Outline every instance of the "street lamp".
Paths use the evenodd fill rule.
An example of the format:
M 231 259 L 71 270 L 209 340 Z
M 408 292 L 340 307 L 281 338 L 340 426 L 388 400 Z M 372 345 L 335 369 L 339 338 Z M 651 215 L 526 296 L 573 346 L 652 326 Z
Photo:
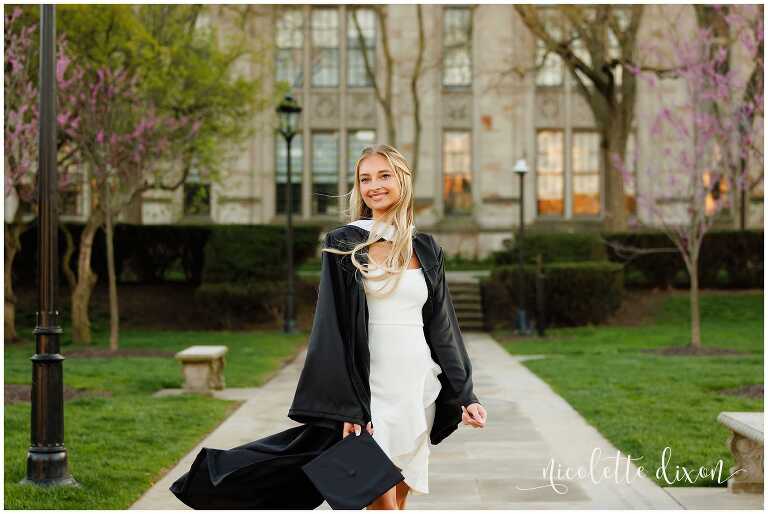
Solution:
M 291 95 L 286 95 L 276 109 L 279 121 L 279 127 L 278 132 L 284 137 L 286 144 L 286 167 L 287 171 L 286 198 L 287 223 L 286 228 L 286 240 L 288 271 L 287 294 L 284 322 L 284 333 L 291 334 L 295 333 L 294 304 L 293 236 L 292 217 L 291 146 L 292 140 L 297 133 L 298 119 L 302 109 Z
M 519 275 L 518 286 L 517 331 L 519 335 L 526 335 L 530 334 L 530 329 L 528 325 L 526 313 L 524 306 L 525 293 L 524 289 L 523 248 L 524 224 L 524 178 L 528 171 L 528 167 L 525 159 L 519 159 L 515 164 L 513 170 L 515 174 L 519 177 L 519 191 L 520 223 L 519 234 L 517 238 L 518 268 Z
M 38 309 L 36 313 L 35 340 L 35 353 L 32 358 L 31 419 L 31 445 L 28 449 L 26 478 L 20 483 L 42 486 L 78 486 L 68 470 L 68 454 L 63 442 L 64 429 L 63 388 L 63 357 L 60 353 L 60 313 L 56 306 L 57 300 L 58 266 L 59 259 L 57 242 L 58 226 L 58 195 L 55 92 L 55 6 L 42 4 L 40 15 L 39 113 L 38 159 Z

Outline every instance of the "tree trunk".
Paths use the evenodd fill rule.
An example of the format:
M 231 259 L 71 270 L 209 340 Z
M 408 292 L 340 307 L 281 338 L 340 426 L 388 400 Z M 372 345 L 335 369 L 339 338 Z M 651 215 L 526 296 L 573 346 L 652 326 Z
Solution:
M 391 103 L 389 103 L 385 109 L 385 117 L 387 128 L 387 142 L 390 146 L 397 147 L 397 136 L 396 132 L 394 116 L 393 116 Z
M 605 170 L 605 201 L 606 229 L 613 231 L 623 231 L 627 229 L 627 217 L 624 185 L 622 174 L 613 164 L 611 156 L 618 153 L 623 163 L 625 159 L 627 135 L 621 133 L 621 129 L 609 123 L 605 125 L 605 130 L 603 134 L 601 148 L 603 169 Z
M 94 214 L 89 219 L 85 226 L 80 239 L 80 251 L 78 259 L 78 272 L 77 283 L 72 293 L 71 301 L 72 331 L 72 338 L 74 342 L 91 344 L 92 340 L 91 330 L 88 310 L 93 289 L 97 283 L 98 277 L 91 269 L 90 264 L 95 234 L 101 224 L 100 216 Z
M 74 240 L 70 230 L 66 223 L 60 223 L 60 227 L 65 237 L 66 247 L 62 256 L 61 269 L 68 283 L 70 293 L 75 289 L 77 281 L 76 277 L 70 266 L 71 259 L 75 249 Z
M 690 283 L 690 297 L 691 319 L 691 340 L 690 345 L 697 349 L 701 348 L 700 306 L 699 301 L 698 266 L 698 258 L 692 260 L 689 267 Z
M 110 313 L 110 351 L 117 351 L 119 343 L 119 315 L 115 267 L 114 260 L 113 229 L 111 205 L 111 200 L 110 181 L 105 181 L 105 189 L 104 193 L 106 217 L 105 221 L 106 225 L 106 238 L 105 236 L 107 260 Z
M 413 183 L 416 184 L 416 175 L 419 169 L 420 138 L 421 138 L 422 125 L 420 111 L 420 98 L 418 88 L 419 80 L 422 73 L 422 69 L 423 57 L 425 49 L 425 34 L 422 5 L 416 4 L 418 32 L 418 45 L 417 58 L 411 80 L 411 90 L 413 105 L 414 132 L 413 151 L 413 156 L 411 162 L 413 173 Z
M 394 78 L 395 74 L 394 67 L 394 60 L 390 49 L 388 27 L 388 12 L 384 9 L 379 9 L 378 14 L 381 24 L 382 48 L 385 58 L 385 75 L 384 79 L 385 83 L 385 96 L 384 111 L 387 128 L 387 136 L 388 144 L 395 147 L 398 145 L 396 122 L 393 111 L 394 107 Z
M 20 236 L 28 227 L 21 223 L 5 223 L 5 237 L 4 260 L 5 266 L 4 275 L 5 283 L 4 338 L 4 342 L 15 342 L 18 338 L 15 328 L 15 311 L 17 298 L 13 290 L 12 272 L 14 259 L 16 255 L 21 248 L 20 240 Z
M 381 37 L 381 45 L 384 58 L 385 69 L 384 74 L 384 86 L 380 86 L 377 74 L 365 50 L 366 47 L 361 27 L 354 8 L 350 7 L 352 14 L 352 21 L 355 28 L 359 45 L 362 50 L 363 61 L 367 75 L 371 81 L 375 97 L 384 113 L 386 125 L 386 144 L 397 147 L 397 139 L 395 123 L 393 112 L 393 88 L 392 84 L 393 76 L 393 59 L 389 45 L 388 27 L 386 10 L 381 6 L 372 6 L 376 14 L 378 26 L 378 31 Z
M 739 188 L 738 195 L 739 195 L 739 199 L 738 203 L 739 207 L 738 228 L 740 230 L 746 230 L 747 223 L 746 220 L 747 217 L 748 199 L 746 191 L 746 188 Z

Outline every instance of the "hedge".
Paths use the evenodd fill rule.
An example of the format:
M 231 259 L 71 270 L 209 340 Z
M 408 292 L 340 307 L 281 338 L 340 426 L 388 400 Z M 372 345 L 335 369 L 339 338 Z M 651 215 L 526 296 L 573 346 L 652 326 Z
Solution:
M 703 288 L 763 288 L 763 230 L 711 230 L 703 238 L 699 263 L 699 285 Z M 679 252 L 642 254 L 631 259 L 621 256 L 611 245 L 605 245 L 610 261 L 624 263 L 628 286 L 668 288 L 673 286 L 680 287 L 688 287 L 690 282 L 686 266 Z M 625 233 L 604 233 L 606 240 L 626 246 L 648 249 L 657 248 L 675 248 L 673 243 L 666 234 L 658 232 Z
M 542 259 L 544 263 L 558 262 L 602 261 L 607 260 L 604 244 L 598 235 L 591 233 L 550 233 L 532 232 L 525 233 L 522 240 L 524 261 L 530 264 L 535 263 L 538 255 L 542 255 Z M 515 264 L 518 262 L 517 251 L 517 238 L 504 241 L 505 249 L 492 253 L 495 265 Z
M 120 223 L 115 226 L 115 264 L 119 282 L 156 282 L 167 280 L 170 269 L 180 269 L 186 282 L 200 285 L 206 268 L 217 283 L 230 279 L 238 282 L 240 275 L 257 276 L 272 276 L 285 270 L 285 228 L 281 225 L 140 225 Z M 13 271 L 14 283 L 34 285 L 37 281 L 37 236 L 36 221 L 21 235 L 22 246 L 14 261 Z M 312 225 L 294 226 L 294 263 L 297 268 L 318 248 L 320 227 Z M 100 230 L 95 233 L 90 266 L 103 284 L 107 275 L 104 231 Z M 76 274 L 82 223 L 61 223 L 58 240 L 59 255 L 63 257 L 66 248 L 65 227 L 72 234 L 75 250 L 69 262 L 70 269 Z M 211 239 L 216 251 L 205 253 Z M 66 285 L 64 274 L 59 272 L 60 285 Z M 233 256 L 240 256 L 243 260 L 238 262 Z
M 544 319 L 545 326 L 575 326 L 601 323 L 617 311 L 623 299 L 624 287 L 622 265 L 610 262 L 588 262 L 552 263 L 543 265 L 544 287 L 543 303 L 546 315 Z M 514 325 L 518 299 L 519 272 L 517 266 L 499 266 L 493 270 L 488 278 L 481 281 L 486 322 L 492 328 L 498 325 Z M 535 273 L 535 267 L 531 265 L 524 265 L 524 297 L 525 307 L 531 318 L 536 317 L 537 305 Z
M 275 225 L 265 226 L 219 225 L 214 227 L 205 249 L 203 276 L 203 283 L 221 283 L 225 282 L 240 283 L 258 280 L 269 280 L 278 277 L 285 277 L 287 273 L 287 262 L 285 248 L 285 227 Z M 294 271 L 308 258 L 314 255 L 318 249 L 320 227 L 312 226 L 293 230 L 294 262 Z
M 210 326 L 214 329 L 231 329 L 245 324 L 275 322 L 282 322 L 284 313 L 286 294 L 286 281 L 263 281 L 247 284 L 222 283 L 216 284 L 203 284 L 196 289 L 194 299 L 210 318 Z M 295 280 L 294 312 L 296 316 L 302 307 L 311 305 L 317 297 L 317 285 L 310 282 Z
M 682 257 L 666 234 L 658 231 L 618 232 L 597 234 L 543 233 L 538 232 L 526 233 L 523 239 L 523 254 L 526 263 L 533 264 L 540 254 L 544 263 L 598 261 L 610 260 L 624 265 L 626 287 L 688 288 L 690 280 Z M 709 231 L 703 239 L 699 264 L 699 285 L 704 288 L 763 288 L 763 230 L 729 230 L 719 229 Z M 497 265 L 513 265 L 517 263 L 516 242 L 512 239 L 504 241 L 505 249 L 493 253 L 493 262 Z M 657 252 L 625 257 L 611 245 L 615 244 L 642 249 L 674 248 L 675 252 Z

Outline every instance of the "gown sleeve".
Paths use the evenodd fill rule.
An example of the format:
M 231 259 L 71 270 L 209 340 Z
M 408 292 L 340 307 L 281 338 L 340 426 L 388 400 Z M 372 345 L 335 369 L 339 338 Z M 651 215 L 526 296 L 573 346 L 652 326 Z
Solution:
M 434 311 L 429 326 L 431 340 L 436 352 L 440 357 L 440 364 L 452 388 L 456 394 L 458 404 L 467 406 L 473 403 L 480 403 L 473 390 L 472 371 L 472 365 L 467 353 L 456 315 L 452 299 L 445 276 L 445 261 L 443 249 L 435 242 L 438 264 L 437 281 L 435 285 Z
M 351 318 L 350 298 L 344 287 L 344 272 L 339 263 L 340 256 L 326 252 L 321 252 L 321 274 L 317 303 L 304 366 L 301 372 L 294 397 L 288 413 L 289 418 L 300 423 L 318 423 L 328 425 L 329 421 L 366 425 L 365 412 L 353 382 L 353 368 L 350 363 L 351 355 L 349 348 L 350 332 L 354 326 Z M 333 237 L 329 232 L 325 238 L 323 247 L 335 247 Z

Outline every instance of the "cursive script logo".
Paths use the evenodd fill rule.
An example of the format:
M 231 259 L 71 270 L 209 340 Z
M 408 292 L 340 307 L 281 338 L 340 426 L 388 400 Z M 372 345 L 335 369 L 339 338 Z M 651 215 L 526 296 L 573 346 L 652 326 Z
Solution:
M 550 458 L 546 466 L 542 468 L 541 476 L 547 483 L 532 487 L 525 487 L 516 486 L 517 490 L 525 491 L 546 488 L 550 488 L 556 493 L 562 495 L 567 493 L 570 487 L 563 481 L 583 480 L 588 479 L 594 484 L 599 484 L 604 481 L 612 481 L 617 484 L 630 484 L 635 478 L 642 477 L 645 473 L 644 466 L 634 464 L 644 457 L 623 456 L 619 450 L 614 456 L 603 456 L 602 448 L 593 448 L 587 465 L 574 468 L 556 462 L 554 458 Z M 662 480 L 671 485 L 677 482 L 686 481 L 690 484 L 695 484 L 698 480 L 709 478 L 723 484 L 743 469 L 739 468 L 723 479 L 722 475 L 724 466 L 722 459 L 718 460 L 715 466 L 710 468 L 703 466 L 693 470 L 678 465 L 670 466 L 671 448 L 667 446 L 662 451 L 660 466 L 656 470 L 655 476 L 658 480 Z
M 701 466 L 696 470 L 690 470 L 684 466 L 674 465 L 674 475 L 671 475 L 671 469 L 669 463 L 672 451 L 670 447 L 665 447 L 662 453 L 661 465 L 657 468 L 655 476 L 659 480 L 663 479 L 666 483 L 671 485 L 684 480 L 690 484 L 694 484 L 700 479 L 705 479 L 709 478 L 716 481 L 721 484 L 727 481 L 738 473 L 745 470 L 742 468 L 738 468 L 724 479 L 722 477 L 723 469 L 724 465 L 722 459 L 718 460 L 716 465 L 711 468 Z

